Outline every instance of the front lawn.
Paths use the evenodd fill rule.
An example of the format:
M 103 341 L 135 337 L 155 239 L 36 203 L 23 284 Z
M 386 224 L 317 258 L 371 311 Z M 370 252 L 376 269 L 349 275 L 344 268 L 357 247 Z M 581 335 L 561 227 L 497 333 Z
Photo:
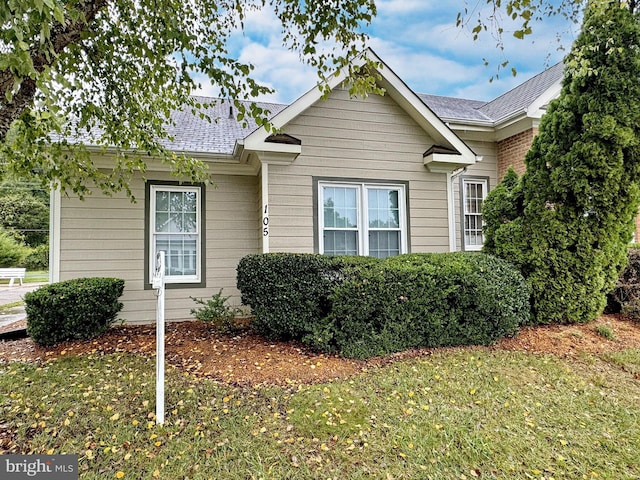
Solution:
M 34 283 L 43 283 L 49 281 L 49 274 L 48 270 L 31 270 L 26 272 L 26 276 L 23 280 L 23 284 Z M 11 279 L 0 279 L 0 285 L 8 285 Z M 19 285 L 19 281 L 17 279 L 14 281 L 14 285 Z
M 640 479 L 640 349 L 597 356 L 584 354 L 577 359 L 484 349 L 441 350 L 419 359 L 398 361 L 345 380 L 289 389 L 278 387 L 234 387 L 170 368 L 167 373 L 167 422 L 163 427 L 154 425 L 154 359 L 126 353 L 85 355 L 59 359 L 40 366 L 17 363 L 0 364 L 0 453 L 79 453 L 81 478 L 246 479 L 254 478 L 295 479 L 337 478 L 448 479 L 498 478 L 509 479 Z
M 49 281 L 49 274 L 48 270 L 32 270 L 34 271 L 29 270 L 26 274 L 24 281 L 26 283 L 40 283 Z

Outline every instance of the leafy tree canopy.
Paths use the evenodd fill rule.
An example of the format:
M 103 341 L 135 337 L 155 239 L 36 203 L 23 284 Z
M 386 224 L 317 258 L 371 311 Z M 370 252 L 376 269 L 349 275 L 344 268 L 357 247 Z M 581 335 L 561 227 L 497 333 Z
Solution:
M 167 137 L 166 126 L 171 122 L 170 111 L 180 108 L 191 108 L 195 115 L 201 106 L 190 94 L 200 86 L 197 79 L 203 77 L 217 87 L 221 98 L 234 99 L 240 120 L 249 118 L 267 126 L 267 113 L 255 105 L 247 108 L 241 101 L 272 91 L 252 78 L 253 66 L 232 57 L 227 47 L 230 36 L 243 28 L 246 15 L 254 10 L 271 9 L 281 22 L 283 43 L 316 69 L 322 84 L 335 70 L 347 69 L 353 80 L 352 93 L 364 93 L 375 89 L 371 75 L 358 75 L 350 61 L 363 49 L 367 36 L 362 30 L 377 12 L 373 0 L 325 0 L 320 2 L 293 0 L 4 0 L 0 7 L 0 172 L 21 175 L 37 172 L 43 183 L 53 182 L 63 189 L 84 196 L 93 184 L 106 193 L 125 189 L 129 195 L 128 182 L 134 172 L 145 170 L 144 156 L 156 156 L 169 164 L 176 175 L 196 181 L 208 178 L 203 163 L 165 150 L 158 140 Z M 101 170 L 93 163 L 84 144 L 113 149 L 114 157 L 111 169 Z

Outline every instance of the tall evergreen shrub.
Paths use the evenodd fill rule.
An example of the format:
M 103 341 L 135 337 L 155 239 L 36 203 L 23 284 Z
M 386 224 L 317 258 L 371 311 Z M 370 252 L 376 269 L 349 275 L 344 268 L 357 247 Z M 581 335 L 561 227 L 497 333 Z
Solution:
M 613 287 L 627 259 L 626 247 L 631 238 L 634 218 L 638 212 L 640 169 L 640 26 L 637 19 L 619 1 L 589 2 L 586 10 L 582 31 L 565 61 L 565 77 L 560 97 L 551 104 L 540 125 L 538 134 L 525 160 L 527 170 L 518 183 L 509 178 L 510 184 L 489 196 L 484 208 L 509 214 L 487 216 L 488 241 L 486 251 L 511 261 L 521 270 L 532 290 L 532 309 L 537 323 L 569 323 L 590 321 L 604 309 L 607 294 Z

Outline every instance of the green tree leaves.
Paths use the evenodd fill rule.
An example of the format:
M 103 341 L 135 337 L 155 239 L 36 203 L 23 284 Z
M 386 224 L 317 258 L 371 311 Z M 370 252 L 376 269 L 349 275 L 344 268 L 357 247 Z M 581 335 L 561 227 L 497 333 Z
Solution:
M 234 32 L 242 30 L 247 12 L 270 8 L 280 20 L 284 45 L 300 53 L 301 60 L 317 69 L 320 82 L 325 82 L 335 70 L 346 69 L 356 77 L 350 61 L 362 50 L 367 37 L 361 30 L 375 14 L 375 4 L 370 0 L 307 2 L 295 0 L 196 0 L 189 2 L 174 0 L 11 0 L 0 6 L 0 115 L 0 168 L 15 174 L 25 174 L 36 170 L 45 184 L 50 182 L 81 196 L 88 194 L 93 184 L 105 193 L 126 189 L 132 174 L 146 169 L 146 157 L 157 157 L 167 164 L 177 176 L 195 181 L 204 181 L 209 177 L 203 164 L 168 151 L 161 142 L 172 122 L 171 112 L 180 108 L 199 109 L 198 101 L 189 95 L 205 81 L 218 87 L 219 97 L 233 99 L 240 121 L 251 116 L 260 125 L 267 125 L 268 112 L 248 107 L 241 102 L 272 91 L 252 78 L 253 66 L 228 54 L 227 43 Z M 109 164 L 96 165 L 94 158 L 82 145 L 94 145 L 109 155 Z M 365 94 L 372 89 L 369 82 L 357 81 L 352 93 Z

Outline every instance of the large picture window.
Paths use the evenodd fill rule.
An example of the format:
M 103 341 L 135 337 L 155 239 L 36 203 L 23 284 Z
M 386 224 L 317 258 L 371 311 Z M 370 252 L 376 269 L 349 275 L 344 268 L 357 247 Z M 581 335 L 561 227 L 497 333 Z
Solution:
M 461 183 L 462 199 L 462 223 L 464 250 L 480 250 L 484 242 L 483 228 L 482 207 L 488 191 L 488 179 L 463 178 Z
M 322 182 L 318 184 L 318 213 L 320 253 L 331 255 L 367 255 L 379 258 L 384 258 L 406 252 L 406 232 L 405 189 L 404 185 L 334 183 Z
M 201 211 L 202 199 L 202 190 L 200 186 L 151 185 L 149 192 L 149 251 L 148 260 L 149 278 L 151 278 L 157 252 L 165 251 L 165 283 L 200 283 L 202 274 L 201 260 L 202 250 L 202 215 Z

